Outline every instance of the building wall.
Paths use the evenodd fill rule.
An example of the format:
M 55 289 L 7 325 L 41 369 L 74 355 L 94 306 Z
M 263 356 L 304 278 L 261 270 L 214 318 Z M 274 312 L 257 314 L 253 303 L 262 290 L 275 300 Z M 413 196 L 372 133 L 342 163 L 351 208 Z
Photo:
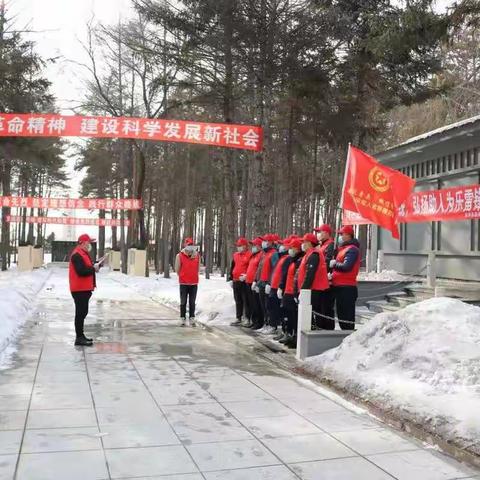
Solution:
M 385 253 L 385 268 L 391 268 L 403 273 L 424 275 L 428 252 L 434 250 L 437 254 L 437 276 L 445 278 L 480 281 L 480 220 L 463 221 L 414 223 L 400 225 L 401 241 L 393 240 L 390 233 L 375 226 L 372 238 L 372 257 L 376 258 L 377 252 L 381 248 Z M 417 183 L 416 190 L 421 191 L 480 183 L 480 125 L 472 125 L 465 130 L 453 133 L 447 132 L 439 138 L 427 139 L 422 143 L 394 149 L 378 156 L 380 161 L 399 170 L 415 179 Z

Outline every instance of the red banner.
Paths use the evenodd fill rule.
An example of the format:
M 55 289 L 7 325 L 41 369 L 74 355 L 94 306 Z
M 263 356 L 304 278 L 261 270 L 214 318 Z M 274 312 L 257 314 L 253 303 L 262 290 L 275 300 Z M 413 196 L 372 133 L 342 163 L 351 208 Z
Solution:
M 368 219 L 373 223 L 391 231 L 393 238 L 399 238 L 397 213 L 398 209 L 405 201 L 412 191 L 415 184 L 414 180 L 398 171 L 381 164 L 374 158 L 356 147 L 350 146 L 349 150 L 342 197 L 342 208 L 357 213 L 363 217 Z
M 398 214 L 400 223 L 418 222 L 480 219 L 480 185 L 476 185 L 462 186 L 439 190 L 414 192 L 399 209 Z
M 404 204 L 402 204 L 398 210 L 398 219 L 399 223 L 405 223 L 439 221 L 467 220 L 472 219 L 480 219 L 480 184 L 456 187 L 441 190 L 421 191 L 412 193 Z M 373 223 L 355 212 L 343 210 L 343 224 L 358 225 Z
M 0 196 L 0 207 L 32 208 L 53 209 L 76 209 L 99 210 L 138 210 L 142 208 L 142 200 L 136 199 L 100 199 L 88 198 L 80 199 L 58 198 L 15 197 L 4 197 Z
M 125 138 L 199 144 L 257 151 L 261 151 L 263 146 L 263 130 L 260 126 L 195 122 L 159 119 L 120 117 L 65 116 L 50 114 L 8 114 L 0 114 L 0 137 L 85 137 L 108 138 Z
M 74 217 L 49 217 L 27 216 L 25 219 L 26 223 L 39 224 L 77 225 L 88 226 L 120 227 L 121 226 L 130 227 L 130 220 L 127 219 L 123 221 L 119 219 L 78 218 Z M 6 222 L 13 223 L 20 223 L 24 221 L 24 216 L 6 216 Z

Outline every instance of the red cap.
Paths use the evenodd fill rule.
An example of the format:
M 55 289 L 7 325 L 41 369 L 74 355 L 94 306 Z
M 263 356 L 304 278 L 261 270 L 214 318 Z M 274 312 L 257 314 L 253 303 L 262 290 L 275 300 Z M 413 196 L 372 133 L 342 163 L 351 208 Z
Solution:
M 78 237 L 78 243 L 91 242 L 89 243 L 95 242 L 95 239 L 90 237 L 88 234 L 83 234 Z
M 237 246 L 248 246 L 248 240 L 246 238 L 242 237 L 241 237 L 237 240 L 236 245 Z
M 187 246 L 194 245 L 194 243 L 193 239 L 189 237 L 184 240 L 184 246 Z
M 261 247 L 262 243 L 262 238 L 258 237 L 250 241 L 250 243 L 256 246 Z
M 297 250 L 301 250 L 302 241 L 298 238 L 291 238 L 288 244 L 288 248 L 293 248 Z
M 273 234 L 272 237 L 274 242 L 282 242 L 282 241 L 281 237 L 277 234 Z
M 263 241 L 271 242 L 272 243 L 276 241 L 275 236 L 271 234 L 266 234 L 261 237 L 258 237 Z
M 315 232 L 325 232 L 329 234 L 330 235 L 332 235 L 332 229 L 329 224 L 324 224 L 319 227 L 314 229 Z
M 308 234 L 305 234 L 302 240 L 305 242 L 309 242 L 313 244 L 313 245 L 317 245 L 318 244 L 318 240 L 315 235 L 311 233 L 306 233 Z
M 337 232 L 340 234 L 347 234 L 352 236 L 353 238 L 354 234 L 354 230 L 353 226 L 347 225 L 345 226 L 344 226 Z

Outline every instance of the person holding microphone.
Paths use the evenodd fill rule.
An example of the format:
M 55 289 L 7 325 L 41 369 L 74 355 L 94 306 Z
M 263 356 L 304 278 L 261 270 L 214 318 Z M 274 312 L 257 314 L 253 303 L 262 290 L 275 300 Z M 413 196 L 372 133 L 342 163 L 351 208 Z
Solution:
M 69 261 L 69 283 L 71 294 L 73 298 L 75 306 L 75 334 L 76 332 L 75 346 L 93 346 L 93 340 L 85 336 L 84 331 L 84 323 L 89 311 L 89 302 L 93 292 L 96 287 L 96 273 L 98 273 L 103 263 L 103 258 L 94 264 L 89 254 L 92 250 L 92 244 L 95 240 L 87 234 L 81 234 L 78 239 L 78 244 L 72 252 Z

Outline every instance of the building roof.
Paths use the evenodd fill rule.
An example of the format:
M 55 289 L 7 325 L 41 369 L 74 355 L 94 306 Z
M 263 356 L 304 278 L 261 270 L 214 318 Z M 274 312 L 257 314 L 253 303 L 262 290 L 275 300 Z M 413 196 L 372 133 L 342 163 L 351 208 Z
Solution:
M 395 148 L 409 144 L 414 143 L 421 140 L 426 139 L 439 134 L 471 124 L 475 123 L 480 121 L 480 115 L 478 115 L 473 117 L 456 122 L 436 129 L 417 136 L 411 138 L 391 148 Z
M 478 115 L 425 133 L 411 138 L 402 143 L 392 147 L 375 155 L 376 158 L 383 163 L 390 164 L 395 164 L 413 155 L 419 158 L 423 154 L 435 155 L 440 151 L 444 151 L 446 144 L 459 146 L 459 145 L 479 138 L 480 130 L 480 115 Z

